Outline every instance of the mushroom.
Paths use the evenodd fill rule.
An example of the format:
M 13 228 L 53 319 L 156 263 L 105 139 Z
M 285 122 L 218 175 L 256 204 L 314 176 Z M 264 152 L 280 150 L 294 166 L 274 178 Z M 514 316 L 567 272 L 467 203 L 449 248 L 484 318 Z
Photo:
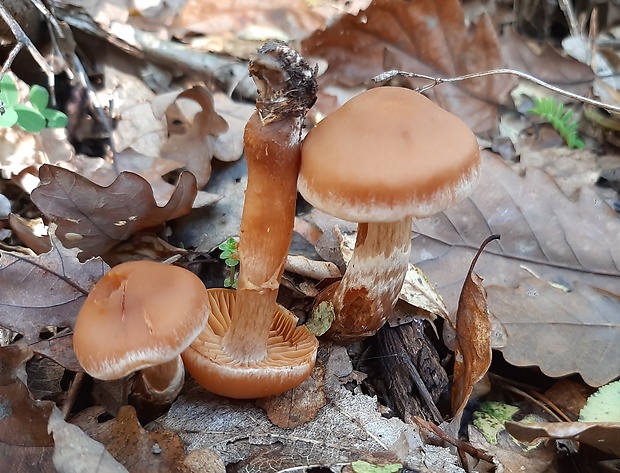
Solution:
M 204 328 L 210 313 L 207 290 L 201 280 L 191 272 L 180 267 L 149 261 L 133 261 L 116 265 L 98 281 L 88 296 L 78 315 L 74 329 L 73 340 L 74 350 L 80 364 L 88 374 L 97 379 L 110 380 L 120 379 L 140 370 L 140 375 L 134 383 L 134 387 L 141 395 L 162 403 L 171 402 L 178 394 L 184 383 L 184 369 L 180 355 Z
M 373 335 L 385 322 L 398 298 L 407 270 L 410 252 L 412 217 L 425 218 L 450 207 L 469 195 L 479 174 L 480 154 L 475 136 L 459 118 L 445 111 L 418 92 L 400 87 L 382 87 L 369 90 L 355 97 L 319 123 L 304 139 L 298 188 L 304 198 L 315 207 L 333 216 L 359 224 L 354 254 L 342 279 L 324 289 L 315 300 L 315 310 L 323 301 L 333 304 L 335 319 L 326 336 L 340 342 L 348 343 Z
M 315 101 L 317 85 L 314 72 L 298 53 L 279 42 L 269 42 L 251 58 L 250 70 L 258 89 L 257 110 L 246 125 L 244 136 L 245 153 L 248 167 L 248 180 L 241 223 L 239 247 L 240 270 L 236 292 L 229 290 L 209 291 L 214 315 L 198 338 L 182 355 L 188 372 L 206 389 L 217 394 L 237 398 L 254 398 L 275 395 L 292 388 L 308 377 L 315 363 L 318 342 L 305 327 L 296 327 L 296 317 L 275 302 L 292 236 L 295 211 L 297 178 L 301 156 L 301 130 L 305 114 Z

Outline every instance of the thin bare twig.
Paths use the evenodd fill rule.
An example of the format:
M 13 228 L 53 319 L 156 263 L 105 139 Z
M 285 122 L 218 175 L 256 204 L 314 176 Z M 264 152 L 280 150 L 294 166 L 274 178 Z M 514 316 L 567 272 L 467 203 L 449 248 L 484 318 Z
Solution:
M 381 73 L 373 78 L 373 82 L 383 82 L 397 76 L 420 78 L 431 81 L 429 85 L 417 88 L 418 91 L 422 92 L 443 83 L 450 83 L 493 75 L 513 75 L 530 81 L 540 86 L 559 94 L 584 103 L 599 107 L 612 112 L 620 113 L 620 106 L 612 105 L 608 104 L 573 93 L 547 83 L 529 74 L 517 70 L 509 69 L 496 69 L 487 71 L 473 73 L 450 78 L 445 78 L 433 77 L 428 75 L 396 70 L 392 70 Z
M 567 22 L 569 26 L 570 34 L 573 36 L 579 36 L 579 29 L 577 20 L 573 5 L 570 0 L 559 0 L 559 7 L 563 12 L 566 18 Z
M 1 81 L 4 75 L 8 70 L 13 62 L 15 58 L 23 46 L 23 44 L 18 42 L 13 48 L 10 52 L 8 57 L 7 59 L 3 65 L 1 70 L 0 71 L 0 79 Z
M 493 457 L 485 452 L 464 441 L 452 437 L 446 433 L 436 425 L 417 416 L 413 418 L 418 426 L 432 432 L 440 438 L 445 441 L 456 447 L 459 451 L 463 451 L 475 458 L 484 460 L 490 463 L 493 463 Z
M 47 7 L 41 0 L 29 0 L 41 13 L 45 18 L 48 24 L 54 29 L 56 34 L 60 37 L 64 37 L 62 30 L 58 22 L 52 13 Z

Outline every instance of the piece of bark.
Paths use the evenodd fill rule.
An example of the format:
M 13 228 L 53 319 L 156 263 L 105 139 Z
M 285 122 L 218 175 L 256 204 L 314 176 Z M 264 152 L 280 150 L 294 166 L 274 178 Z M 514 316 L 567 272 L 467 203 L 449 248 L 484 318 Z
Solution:
M 439 423 L 441 422 L 441 415 L 436 405 L 442 395 L 447 392 L 448 378 L 437 352 L 423 330 L 423 322 L 415 322 L 395 327 L 384 326 L 372 340 L 373 357 L 378 364 L 377 369 L 380 374 L 376 387 L 389 407 L 406 422 L 412 422 L 415 416 Z

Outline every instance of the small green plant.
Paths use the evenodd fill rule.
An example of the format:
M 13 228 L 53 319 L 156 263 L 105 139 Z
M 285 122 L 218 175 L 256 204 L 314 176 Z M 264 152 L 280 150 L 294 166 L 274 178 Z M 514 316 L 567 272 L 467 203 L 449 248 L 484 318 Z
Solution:
M 229 269 L 229 276 L 224 281 L 224 287 L 237 289 L 236 265 L 237 267 L 239 263 L 238 243 L 236 239 L 231 237 L 217 247 L 223 252 L 220 255 L 220 259 L 224 260 L 225 264 Z
M 66 127 L 68 119 L 64 113 L 54 109 L 48 108 L 49 100 L 49 94 L 45 88 L 34 84 L 29 91 L 29 104 L 23 104 L 19 103 L 19 96 L 17 85 L 10 75 L 5 74 L 0 81 L 0 127 L 11 127 L 17 123 L 23 130 L 34 133 L 40 131 L 44 128 L 62 128 Z
M 572 110 L 565 110 L 564 105 L 556 101 L 556 99 L 547 97 L 539 98 L 533 97 L 534 106 L 528 112 L 539 116 L 546 121 L 549 122 L 565 141 L 568 147 L 582 149 L 585 147 L 585 142 L 578 136 L 577 131 L 578 121 L 573 119 L 573 114 Z

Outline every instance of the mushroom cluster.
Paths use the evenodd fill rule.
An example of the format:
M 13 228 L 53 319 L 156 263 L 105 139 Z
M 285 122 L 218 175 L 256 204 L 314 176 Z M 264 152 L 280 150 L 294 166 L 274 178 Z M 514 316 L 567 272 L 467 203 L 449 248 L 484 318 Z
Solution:
M 470 195 L 479 173 L 480 155 L 477 140 L 465 123 L 416 91 L 399 87 L 381 87 L 366 91 L 352 99 L 313 128 L 304 139 L 298 187 L 303 197 L 315 207 L 338 218 L 359 223 L 354 253 L 342 280 L 327 287 L 316 299 L 315 308 L 324 300 L 334 305 L 335 321 L 326 335 L 339 342 L 352 342 L 373 335 L 384 323 L 397 300 L 407 271 L 411 241 L 412 217 L 425 218 L 446 209 Z
M 215 289 L 209 290 L 213 314 L 204 330 L 182 355 L 187 370 L 206 389 L 217 394 L 235 398 L 261 398 L 281 393 L 298 385 L 309 376 L 315 364 L 318 341 L 304 326 L 296 327 L 297 317 L 275 302 L 292 236 L 297 192 L 296 188 L 301 156 L 301 130 L 305 114 L 315 101 L 317 88 L 315 72 L 299 54 L 282 43 L 270 41 L 251 58 L 250 71 L 258 90 L 257 110 L 246 125 L 244 136 L 245 154 L 248 167 L 248 179 L 240 229 L 239 254 L 240 269 L 237 290 Z

